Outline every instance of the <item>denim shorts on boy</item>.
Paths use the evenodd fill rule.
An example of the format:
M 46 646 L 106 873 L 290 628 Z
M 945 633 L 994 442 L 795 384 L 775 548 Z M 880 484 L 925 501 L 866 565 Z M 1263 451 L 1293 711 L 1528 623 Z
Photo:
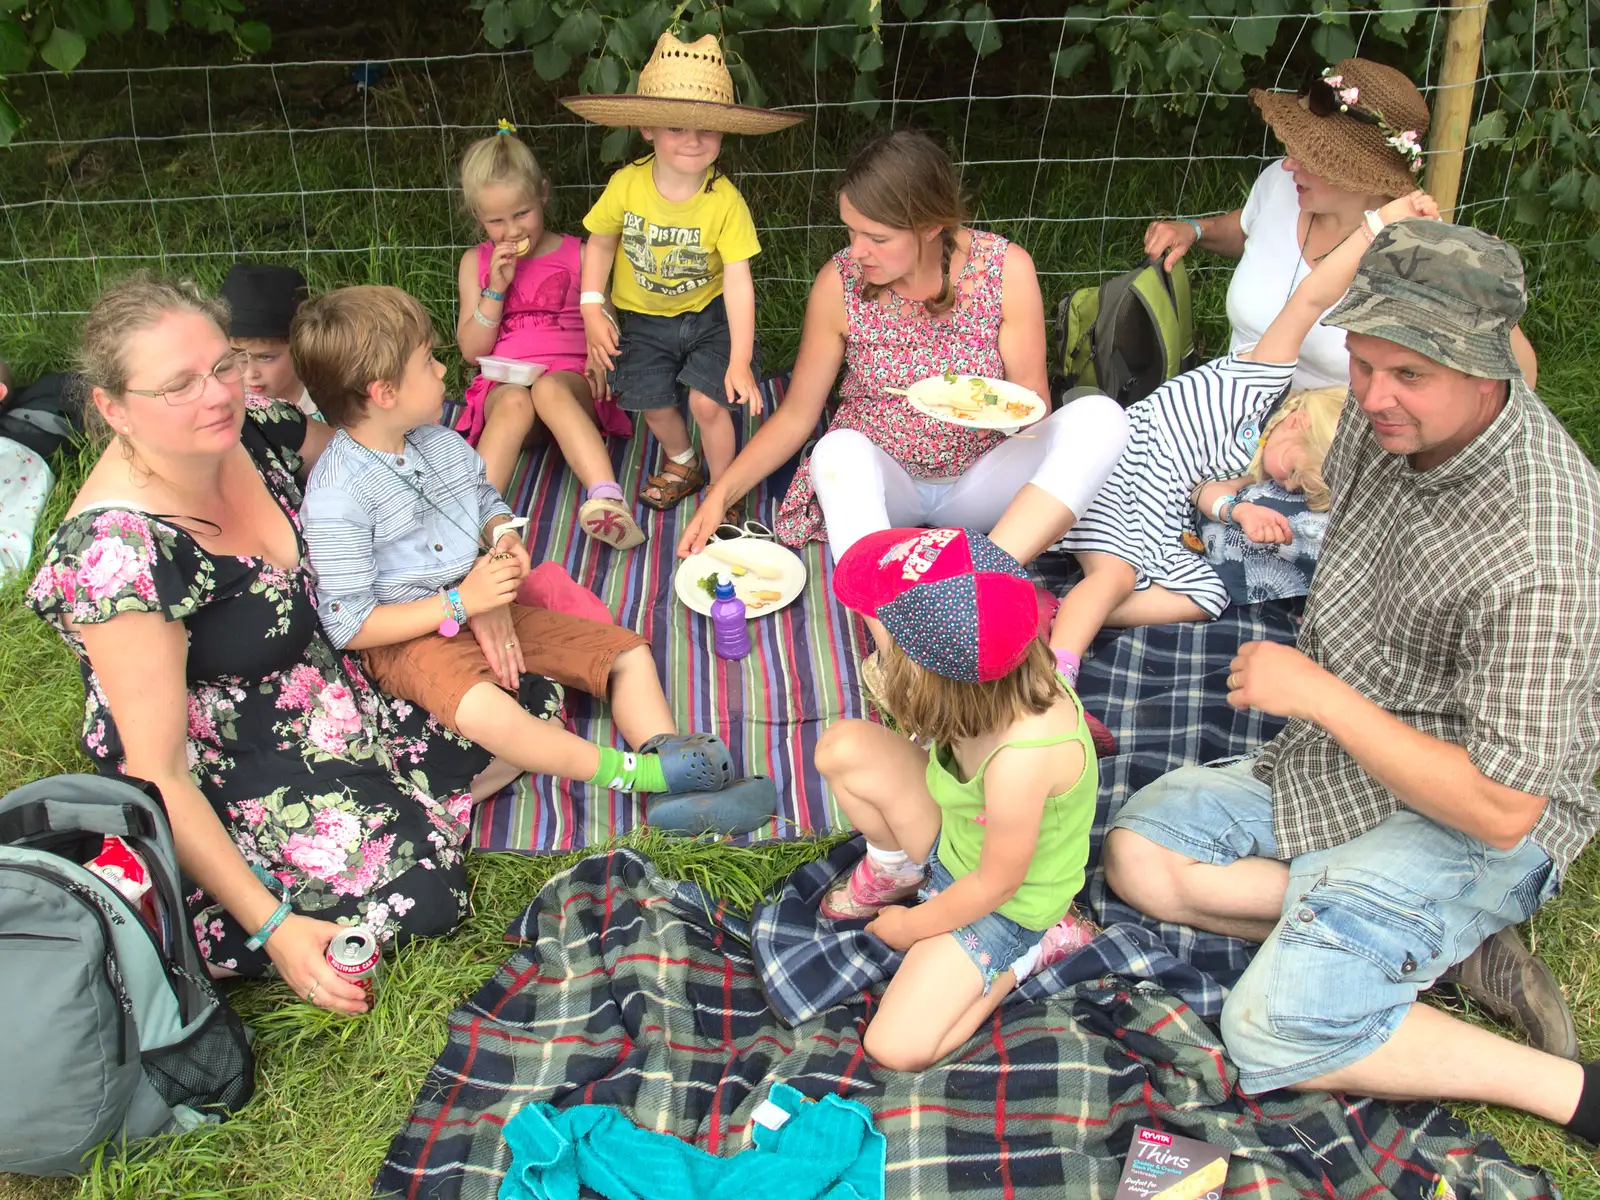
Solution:
M 995 976 L 1008 968 L 1041 941 L 1045 932 L 1028 929 L 995 911 L 950 932 L 979 970 L 983 980 L 983 994 L 988 995 Z M 955 879 L 938 859 L 938 844 L 937 840 L 928 857 L 928 874 L 918 894 L 925 903 L 953 884 Z
M 719 294 L 702 309 L 666 318 L 638 312 L 622 312 L 620 349 L 610 383 L 619 407 L 634 412 L 671 408 L 679 402 L 680 387 L 699 391 L 728 408 L 737 407 L 727 403 L 725 379 L 730 357 L 730 336 L 724 300 Z M 761 378 L 759 342 L 752 348 L 752 373 Z
M 1221 1014 L 1222 1039 L 1238 1067 L 1241 1090 L 1258 1093 L 1303 1082 L 1343 1068 L 1370 1055 L 1391 1036 L 1418 995 L 1499 929 L 1526 921 L 1560 885 L 1549 856 L 1529 839 L 1504 852 L 1407 809 L 1347 843 L 1293 858 L 1280 921 L 1232 990 Z M 1196 861 L 1225 865 L 1247 856 L 1276 857 L 1270 787 L 1253 774 L 1253 757 L 1177 769 L 1132 796 L 1112 823 Z

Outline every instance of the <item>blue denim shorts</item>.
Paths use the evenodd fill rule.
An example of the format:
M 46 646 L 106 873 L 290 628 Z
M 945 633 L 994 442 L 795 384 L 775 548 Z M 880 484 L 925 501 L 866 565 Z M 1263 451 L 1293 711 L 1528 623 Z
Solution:
M 620 348 L 610 382 L 619 407 L 636 412 L 674 407 L 689 388 L 701 392 L 728 408 L 725 379 L 730 357 L 730 336 L 724 300 L 718 295 L 702 309 L 669 317 L 630 312 L 622 313 Z M 761 372 L 758 344 L 752 351 L 752 371 L 759 380 Z
M 983 980 L 983 994 L 987 995 L 996 975 L 1007 969 L 1042 939 L 1045 931 L 1030 930 L 995 911 L 950 932 L 979 970 Z M 927 876 L 918 897 L 926 902 L 954 883 L 954 878 L 938 859 L 937 841 L 929 855 Z
M 1367 1057 L 1390 1037 L 1420 993 L 1498 930 L 1527 920 L 1560 885 L 1550 857 L 1528 839 L 1504 852 L 1404 808 L 1345 844 L 1290 859 L 1290 876 L 1280 920 L 1228 997 L 1221 1018 L 1222 1039 L 1238 1067 L 1240 1088 L 1254 1094 L 1315 1079 Z M 1176 769 L 1133 795 L 1113 823 L 1194 860 L 1223 866 L 1246 856 L 1277 858 L 1270 787 L 1253 774 L 1254 758 Z

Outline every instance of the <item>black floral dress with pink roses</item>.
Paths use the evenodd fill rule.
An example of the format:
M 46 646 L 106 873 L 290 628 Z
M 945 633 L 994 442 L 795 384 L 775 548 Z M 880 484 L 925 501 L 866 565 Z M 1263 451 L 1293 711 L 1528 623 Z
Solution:
M 302 542 L 300 567 L 287 573 L 257 558 L 210 555 L 184 530 L 194 522 L 117 507 L 98 507 L 67 519 L 53 536 L 27 598 L 31 607 L 58 631 L 79 658 L 87 690 L 82 743 L 101 772 L 114 775 L 124 770 L 123 750 L 106 701 L 78 636 L 69 626 L 104 622 L 126 612 L 158 612 L 188 627 L 188 758 L 194 777 L 246 861 L 281 881 L 298 913 L 334 922 L 367 925 L 387 942 L 449 932 L 466 912 L 464 856 L 471 812 L 468 782 L 488 762 L 486 753 L 450 734 L 428 714 L 376 690 L 355 658 L 332 649 L 317 621 L 313 579 Z M 269 488 L 298 531 L 300 455 L 306 418 L 288 404 L 250 401 L 241 437 Z M 187 900 L 200 948 L 211 964 L 249 976 L 269 972 L 266 954 L 246 948 L 247 932 L 205 893 L 194 891 Z

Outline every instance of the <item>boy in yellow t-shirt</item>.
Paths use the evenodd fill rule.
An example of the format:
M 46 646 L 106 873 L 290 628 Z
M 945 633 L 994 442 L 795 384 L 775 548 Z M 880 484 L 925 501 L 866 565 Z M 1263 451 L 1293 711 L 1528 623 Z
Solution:
M 749 209 L 736 187 L 714 168 L 724 133 L 766 133 L 803 118 L 733 104 L 732 83 L 714 36 L 686 45 L 664 32 L 640 76 L 638 94 L 571 97 L 562 102 L 584 118 L 608 125 L 638 127 L 654 152 L 618 170 L 583 222 L 590 234 L 583 263 L 581 305 L 591 361 L 612 373 L 612 387 L 621 408 L 641 413 L 665 454 L 661 472 L 648 478 L 638 497 L 645 505 L 669 510 L 727 469 L 736 452 L 731 410 L 740 404 L 761 413 L 751 259 L 761 250 Z M 689 407 L 699 429 L 704 460 L 698 460 L 677 402 L 679 386 L 688 388 Z M 604 310 L 606 282 L 623 320 L 619 330 Z

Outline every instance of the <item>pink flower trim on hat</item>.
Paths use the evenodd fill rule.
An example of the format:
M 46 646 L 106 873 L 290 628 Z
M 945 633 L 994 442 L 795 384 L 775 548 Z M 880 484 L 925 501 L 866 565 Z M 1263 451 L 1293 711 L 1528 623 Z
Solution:
M 1344 87 L 1341 75 L 1328 75 L 1324 75 L 1325 82 L 1335 89 L 1340 100 L 1342 109 L 1347 110 L 1349 106 L 1358 104 L 1360 92 L 1359 87 L 1355 85 Z
M 1407 159 L 1410 170 L 1414 173 L 1420 172 L 1423 155 L 1418 132 L 1414 130 L 1407 130 L 1386 138 L 1386 142 Z
M 1419 173 L 1422 165 L 1423 151 L 1420 142 L 1420 133 L 1416 130 L 1397 131 L 1387 121 L 1381 111 L 1373 106 L 1363 110 L 1376 120 L 1380 132 L 1384 134 L 1386 143 L 1406 159 L 1409 170 L 1414 174 Z M 1332 67 L 1322 70 L 1322 78 L 1335 92 L 1340 102 L 1340 110 L 1347 113 L 1351 107 L 1359 106 L 1360 90 L 1356 85 L 1344 86 L 1342 74 L 1334 73 Z

